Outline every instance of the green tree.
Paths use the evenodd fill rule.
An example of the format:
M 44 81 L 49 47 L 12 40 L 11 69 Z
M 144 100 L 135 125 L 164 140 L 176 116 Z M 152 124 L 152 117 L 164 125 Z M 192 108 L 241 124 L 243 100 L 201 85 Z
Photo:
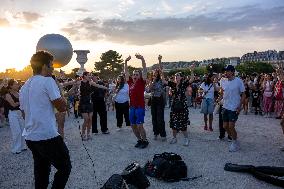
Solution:
M 195 67 L 193 71 L 194 73 L 195 74 L 199 76 L 203 76 L 204 74 L 208 73 L 208 69 L 207 71 L 206 67 L 201 66 L 199 67 Z
M 71 72 L 72 73 L 66 74 L 65 74 L 67 78 L 73 78 L 74 79 L 77 74 L 77 73 L 79 69 L 80 68 L 73 68 Z
M 236 70 L 242 74 L 251 75 L 249 74 L 256 73 L 272 73 L 274 70 L 273 66 L 271 64 L 263 62 L 246 62 L 237 66 L 236 65 Z
M 221 63 L 214 64 L 216 63 L 208 65 L 206 67 L 207 72 L 211 72 L 211 73 L 213 72 L 218 73 L 222 73 L 223 70 L 226 64 L 223 62 L 219 62 Z
M 185 76 L 187 76 L 191 75 L 191 69 L 187 68 L 185 69 L 174 69 L 170 71 L 167 75 L 171 76 L 178 72 L 182 72 Z M 199 76 L 203 75 L 208 72 L 207 71 L 206 67 L 203 67 L 199 66 L 201 67 L 196 67 L 193 69 L 193 73 Z
M 121 55 L 115 51 L 111 50 L 101 54 L 100 60 L 99 62 L 95 62 L 95 70 L 99 72 L 100 72 L 100 77 L 104 78 L 104 79 L 116 77 L 123 71 L 123 62 L 122 55 Z

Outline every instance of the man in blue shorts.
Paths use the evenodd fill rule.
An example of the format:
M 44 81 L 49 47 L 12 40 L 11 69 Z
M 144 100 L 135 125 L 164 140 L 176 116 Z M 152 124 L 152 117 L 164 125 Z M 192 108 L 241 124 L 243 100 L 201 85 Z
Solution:
M 146 137 L 146 133 L 144 127 L 143 128 L 145 113 L 145 107 L 144 94 L 146 82 L 147 75 L 146 64 L 144 59 L 142 55 L 138 54 L 135 54 L 136 58 L 141 60 L 143 69 L 142 74 L 139 70 L 134 71 L 132 77 L 129 77 L 127 62 L 131 59 L 130 55 L 125 61 L 125 67 L 124 69 L 125 73 L 125 77 L 127 81 L 129 86 L 130 106 L 130 114 L 129 114 L 131 126 L 134 133 L 138 140 L 137 145 L 136 143 L 135 147 L 140 148 L 145 148 L 147 147 L 149 143 Z

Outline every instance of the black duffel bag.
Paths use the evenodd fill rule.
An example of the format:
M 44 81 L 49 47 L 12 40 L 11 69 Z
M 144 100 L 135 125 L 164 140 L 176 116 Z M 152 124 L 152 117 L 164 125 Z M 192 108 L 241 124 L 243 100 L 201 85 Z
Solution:
M 145 174 L 149 176 L 153 177 L 169 182 L 176 182 L 187 178 L 187 167 L 185 163 L 179 155 L 174 153 L 170 153 L 164 152 L 165 153 L 153 155 L 155 156 L 154 157 L 152 161 L 147 162 L 144 168 Z

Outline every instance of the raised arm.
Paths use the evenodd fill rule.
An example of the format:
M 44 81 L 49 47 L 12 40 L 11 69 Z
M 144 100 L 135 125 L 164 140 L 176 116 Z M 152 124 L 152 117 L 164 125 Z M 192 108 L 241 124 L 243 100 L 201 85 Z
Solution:
M 194 65 L 191 65 L 190 72 L 191 70 L 191 74 L 190 78 L 189 83 L 193 83 L 194 79 L 194 71 L 193 71 L 194 69 Z
M 6 93 L 5 99 L 12 107 L 16 107 L 20 105 L 20 103 L 19 102 L 15 102 L 9 93 L 7 95 Z
M 282 64 L 278 64 L 278 70 L 277 68 L 276 72 L 278 76 L 281 81 L 284 81 L 283 67 L 283 65 Z
M 74 81 L 69 81 L 61 83 L 59 84 L 63 87 L 65 87 L 70 85 L 74 85 L 76 82 L 76 80 L 72 80 Z
M 164 76 L 162 62 L 162 55 L 160 55 L 159 54 L 158 59 L 159 63 L 158 61 L 159 67 L 160 75 L 163 82 L 163 83 L 167 85 L 168 83 L 168 81 L 166 81 Z
M 160 73 L 161 78 L 164 79 L 163 69 L 162 64 L 162 55 L 159 55 L 158 57 L 158 61 Z
M 142 64 L 142 68 L 143 68 L 142 73 L 142 77 L 145 81 L 147 78 L 147 71 L 146 64 L 145 60 L 143 56 L 139 54 L 135 54 L 135 56 L 136 58 L 141 60 Z
M 92 81 L 89 81 L 90 85 L 94 86 L 95 87 L 103 89 L 108 90 L 108 88 L 102 85 L 100 85 Z
M 124 67 L 125 80 L 128 81 L 129 79 L 129 73 L 128 66 L 128 62 L 131 58 L 130 54 L 125 60 Z
M 72 95 L 76 93 L 76 90 L 78 90 L 79 86 L 78 84 L 74 84 L 70 90 L 66 92 L 64 96 L 67 97 Z

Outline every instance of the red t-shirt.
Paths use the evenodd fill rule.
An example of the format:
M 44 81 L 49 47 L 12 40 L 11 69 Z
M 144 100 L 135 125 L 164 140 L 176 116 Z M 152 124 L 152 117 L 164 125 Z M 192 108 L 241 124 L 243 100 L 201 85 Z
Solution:
M 128 86 L 129 84 L 129 89 L 130 103 L 130 107 L 139 108 L 145 108 L 144 93 L 145 89 L 146 81 L 141 78 L 142 79 L 139 79 L 134 83 L 131 77 L 129 77 Z

